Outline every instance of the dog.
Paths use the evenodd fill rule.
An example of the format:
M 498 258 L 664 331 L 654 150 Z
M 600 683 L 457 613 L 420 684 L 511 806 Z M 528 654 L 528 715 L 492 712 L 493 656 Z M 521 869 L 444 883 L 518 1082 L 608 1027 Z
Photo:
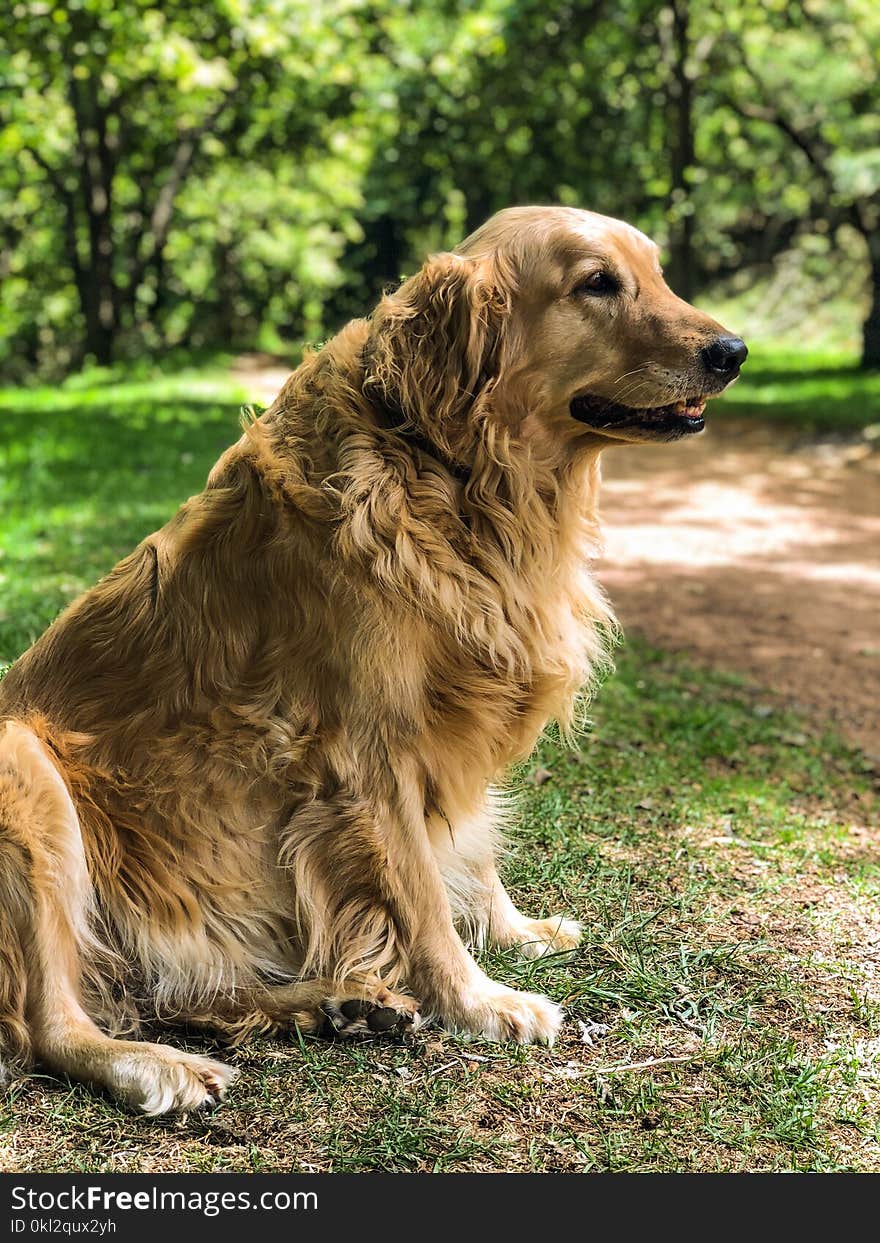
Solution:
M 573 948 L 580 927 L 561 915 L 529 919 L 514 906 L 495 870 L 505 812 L 496 784 L 510 765 L 527 757 L 549 720 L 573 728 L 584 693 L 608 659 L 615 618 L 589 567 L 600 540 L 596 512 L 600 453 L 611 444 L 675 439 L 702 430 L 706 400 L 733 381 L 748 351 L 742 341 L 669 291 L 652 241 L 626 223 L 576 209 L 527 207 L 501 211 L 452 252 L 438 255 L 301 363 L 271 405 L 218 460 L 204 489 L 61 615 L 0 681 L 0 1049 L 9 1068 L 37 1062 L 99 1087 L 147 1115 L 195 1109 L 222 1099 L 235 1072 L 218 1061 L 137 1037 L 144 1024 L 206 1029 L 232 1043 L 257 1034 L 411 1032 L 423 1017 L 496 1041 L 553 1042 L 562 1018 L 557 1004 L 490 980 L 467 947 L 519 947 L 527 956 Z

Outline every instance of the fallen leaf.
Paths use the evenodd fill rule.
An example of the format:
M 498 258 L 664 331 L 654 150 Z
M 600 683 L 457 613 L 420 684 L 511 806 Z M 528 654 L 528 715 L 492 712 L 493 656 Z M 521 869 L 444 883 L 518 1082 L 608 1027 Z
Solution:
M 555 1079 L 575 1080 L 578 1079 L 587 1073 L 586 1068 L 576 1062 L 570 1061 L 563 1066 L 555 1067 L 549 1067 L 538 1076 L 545 1082 L 550 1082 Z
M 585 1022 L 578 1019 L 578 1026 L 580 1030 L 580 1038 L 581 1042 L 587 1045 L 594 1045 L 596 1039 L 606 1036 L 611 1030 L 610 1025 L 606 1024 L 591 1022 Z

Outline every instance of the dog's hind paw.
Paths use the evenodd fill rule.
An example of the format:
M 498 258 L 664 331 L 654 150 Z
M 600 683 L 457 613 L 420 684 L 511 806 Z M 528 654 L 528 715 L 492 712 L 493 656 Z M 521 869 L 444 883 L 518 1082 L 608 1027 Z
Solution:
M 421 1021 L 417 1000 L 384 990 L 371 997 L 327 998 L 320 1005 L 327 1019 L 324 1030 L 327 1035 L 345 1037 L 374 1034 L 398 1036 L 411 1033 L 419 1028 Z

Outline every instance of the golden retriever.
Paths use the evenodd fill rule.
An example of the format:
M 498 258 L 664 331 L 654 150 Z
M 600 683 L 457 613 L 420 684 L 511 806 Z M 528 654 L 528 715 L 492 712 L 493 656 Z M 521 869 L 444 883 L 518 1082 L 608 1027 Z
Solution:
M 620 221 L 573 209 L 529 207 L 502 211 L 453 252 L 432 257 L 365 319 L 352 322 L 292 374 L 269 410 L 218 460 L 204 490 L 65 611 L 0 682 L 0 1046 L 8 1065 L 42 1064 L 102 1087 L 147 1114 L 193 1109 L 222 1097 L 234 1072 L 222 1063 L 136 1038 L 140 1023 L 200 1025 L 233 1042 L 255 1033 L 412 1030 L 420 1014 L 492 1040 L 553 1041 L 562 1013 L 549 999 L 496 984 L 481 970 L 466 946 L 518 946 L 530 956 L 576 945 L 579 925 L 562 917 L 528 918 L 513 904 L 495 870 L 502 814 L 493 785 L 512 762 L 527 757 L 548 720 L 571 726 L 579 696 L 603 663 L 615 620 L 588 567 L 599 538 L 595 513 L 600 451 L 611 443 L 668 439 L 701 430 L 705 401 L 736 377 L 746 346 L 668 290 L 651 240 Z

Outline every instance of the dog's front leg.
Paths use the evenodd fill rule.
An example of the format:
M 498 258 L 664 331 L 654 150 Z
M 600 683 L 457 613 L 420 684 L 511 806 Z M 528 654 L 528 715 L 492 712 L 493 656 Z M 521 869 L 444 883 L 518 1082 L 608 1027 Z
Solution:
M 500 853 L 502 813 L 497 795 L 490 789 L 483 805 L 470 815 L 457 817 L 454 826 L 437 813 L 429 823 L 433 852 L 441 872 L 457 926 L 469 943 L 481 948 L 518 948 L 525 957 L 533 958 L 574 949 L 581 941 L 582 929 L 577 922 L 561 915 L 539 918 L 524 915 L 509 896 L 498 873 L 495 856 Z
M 395 989 L 405 985 L 420 1004 L 421 1012 L 455 1029 L 497 1040 L 552 1043 L 561 1021 L 561 1009 L 543 996 L 515 991 L 490 979 L 471 957 L 456 930 L 444 882 L 430 842 L 424 809 L 424 783 L 415 762 L 399 755 L 394 762 L 376 762 L 375 752 L 370 761 L 350 766 L 345 785 L 323 800 L 310 801 L 296 812 L 286 828 L 279 861 L 287 869 L 297 907 L 298 922 L 305 934 L 302 974 L 328 977 L 341 985 L 354 974 L 369 973 Z
M 453 1028 L 497 1040 L 552 1043 L 562 1021 L 561 1009 L 544 996 L 517 991 L 492 980 L 477 965 L 456 931 L 446 887 L 429 838 L 424 812 L 424 790 L 413 765 L 411 771 L 397 771 L 393 796 L 386 809 L 388 866 L 387 877 L 401 921 L 401 941 L 406 961 L 407 982 L 412 992 L 421 999 L 423 1010 Z
M 441 912 L 439 902 L 435 920 L 419 927 L 412 949 L 409 977 L 411 986 L 423 999 L 423 1009 L 451 1028 L 500 1041 L 553 1043 L 562 1021 L 561 1008 L 542 995 L 514 990 L 493 980 L 482 971 L 468 952 L 454 928 L 448 908 Z

